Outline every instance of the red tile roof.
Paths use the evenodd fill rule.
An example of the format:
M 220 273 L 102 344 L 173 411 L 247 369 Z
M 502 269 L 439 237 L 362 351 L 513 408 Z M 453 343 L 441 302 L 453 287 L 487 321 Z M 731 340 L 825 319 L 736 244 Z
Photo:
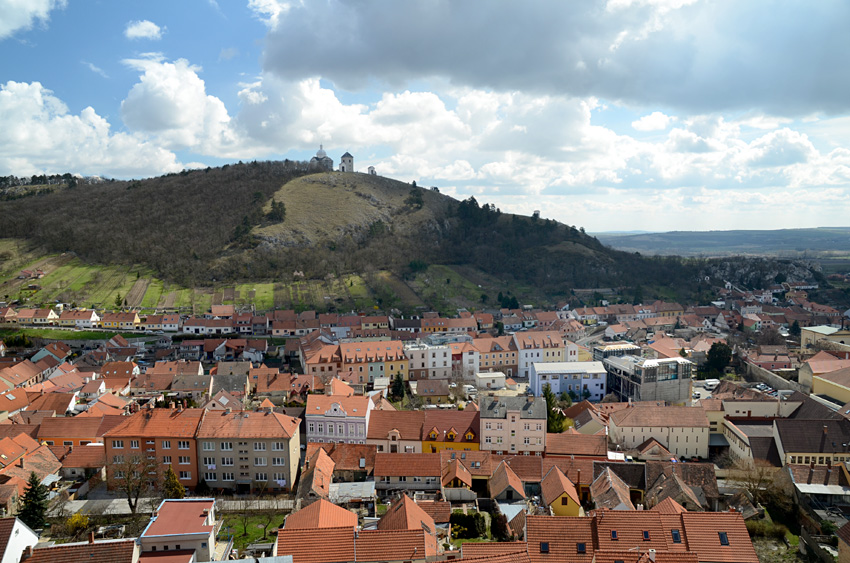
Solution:
M 447 523 L 450 521 L 451 511 L 451 503 L 447 501 L 433 501 L 421 500 L 416 503 L 438 524 Z
M 551 506 L 559 498 L 566 493 L 569 498 L 576 502 L 576 504 L 580 504 L 580 499 L 575 486 L 564 474 L 557 466 L 553 466 L 541 482 L 541 493 L 544 503 Z
M 197 433 L 197 438 L 233 438 L 237 437 L 248 438 L 280 438 L 291 439 L 297 432 L 301 420 L 274 412 L 260 412 L 242 411 L 227 413 L 226 409 L 221 411 L 209 411 L 200 422 Z
M 547 433 L 545 440 L 545 455 L 549 456 L 554 455 L 571 456 L 569 455 L 607 458 L 607 438 L 604 434 L 594 435 L 586 435 L 578 433 Z
M 156 514 L 141 537 L 148 537 L 178 534 L 209 534 L 213 529 L 209 514 L 214 510 L 215 499 L 183 499 L 175 500 L 163 500 L 158 509 Z
M 525 498 L 523 483 L 507 462 L 503 461 L 495 470 L 489 482 L 490 495 L 494 498 L 498 496 L 509 488 L 513 489 L 519 498 Z
M 377 453 L 375 461 L 375 481 L 384 476 L 393 477 L 398 476 L 441 477 L 441 471 L 440 454 L 432 453 Z
M 377 528 L 380 530 L 424 530 L 431 535 L 435 535 L 436 529 L 434 520 L 408 496 L 403 493 L 400 498 L 394 499 L 390 507 L 382 518 L 378 521 Z
M 708 561 L 724 563 L 758 563 L 759 559 L 754 549 L 741 514 L 737 512 L 709 513 L 694 512 L 685 512 L 681 516 L 690 551 L 698 553 L 700 561 Z M 726 534 L 728 545 L 721 545 L 720 533 Z
M 584 517 L 570 517 L 538 516 L 528 515 L 526 519 L 526 531 L 529 557 L 532 563 L 568 562 L 573 563 L 591 563 L 594 556 L 595 545 L 594 530 L 595 519 Z M 585 553 L 579 553 L 576 546 L 582 542 L 585 546 Z M 548 553 L 543 552 L 544 547 L 548 547 Z
M 201 409 L 190 408 L 181 410 L 164 408 L 155 408 L 153 409 L 143 409 L 136 413 L 127 417 L 118 425 L 106 433 L 106 437 L 179 437 L 194 438 L 205 410 Z
M 354 537 L 355 533 L 353 526 L 316 529 L 310 525 L 306 527 L 294 529 L 288 528 L 278 530 L 278 556 L 292 555 L 294 563 L 340 563 L 354 561 L 355 557 Z M 289 521 L 297 512 L 287 517 Z
M 44 548 L 33 549 L 33 555 L 26 559 L 27 563 L 63 563 L 74 562 L 99 563 L 132 563 L 137 549 L 135 540 L 110 540 L 87 543 L 62 544 Z
M 362 530 L 356 538 L 356 561 L 361 562 L 379 562 L 397 560 L 403 560 L 407 561 L 437 556 L 436 539 L 421 529 L 419 530 Z
M 425 416 L 424 411 L 387 411 L 377 410 L 370 413 L 370 417 L 367 434 L 367 439 L 373 439 L 386 440 L 390 431 L 397 430 L 400 435 L 399 439 L 404 440 L 421 441 L 422 432 Z
M 346 509 L 336 505 L 324 499 L 320 499 L 306 507 L 287 516 L 284 525 L 285 531 L 300 530 L 325 529 L 329 534 L 344 526 L 351 532 L 358 524 L 358 518 L 356 514 Z

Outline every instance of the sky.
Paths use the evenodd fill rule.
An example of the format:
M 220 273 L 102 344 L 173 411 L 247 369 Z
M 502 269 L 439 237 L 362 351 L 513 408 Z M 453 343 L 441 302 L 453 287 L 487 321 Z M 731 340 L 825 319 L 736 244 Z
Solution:
M 540 215 L 592 231 L 766 229 L 848 225 L 850 206 L 850 6 L 846 1 L 556 0 L 292 0 L 0 0 L 0 175 L 70 173 L 128 179 L 249 160 L 310 159 L 322 144 L 337 166 L 344 151 L 352 152 L 358 172 L 374 166 L 380 175 L 497 205 L 506 212 Z

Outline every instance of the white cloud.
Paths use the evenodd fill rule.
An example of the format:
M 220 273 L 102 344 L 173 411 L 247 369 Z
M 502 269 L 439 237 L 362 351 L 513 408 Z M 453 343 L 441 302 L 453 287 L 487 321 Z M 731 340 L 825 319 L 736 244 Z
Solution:
M 38 82 L 22 83 L 9 81 L 0 87 L 0 126 L 7 134 L 0 136 L 0 170 L 7 174 L 25 175 L 47 171 L 51 173 L 76 172 L 120 177 L 143 176 L 155 171 L 159 173 L 178 171 L 182 169 L 174 154 L 136 135 L 111 132 L 109 123 L 89 106 L 76 115 L 70 114 L 66 105 Z
M 0 40 L 12 36 L 16 31 L 30 29 L 36 20 L 46 22 L 49 18 L 49 13 L 53 10 L 59 8 L 65 8 L 66 0 L 0 0 Z
M 176 150 L 189 149 L 204 154 L 227 155 L 235 142 L 235 136 L 230 126 L 230 118 L 224 105 L 218 98 L 206 94 L 204 81 L 198 76 L 199 68 L 182 59 L 171 62 L 164 61 L 156 54 L 145 58 L 123 60 L 127 66 L 142 72 L 139 82 L 134 85 L 121 105 L 121 115 L 126 125 L 133 130 L 153 135 L 165 147 Z
M 657 131 L 666 129 L 668 126 L 675 118 L 670 117 L 659 111 L 655 111 L 648 115 L 643 116 L 638 120 L 632 122 L 631 124 L 633 128 L 639 131 Z
M 109 78 L 107 74 L 104 70 L 90 62 L 86 61 L 81 61 L 81 63 L 93 72 L 105 78 Z
M 127 24 L 124 33 L 126 38 L 131 39 L 143 39 L 160 40 L 164 29 L 152 22 L 147 20 L 141 20 L 139 21 L 132 21 Z
M 249 0 L 248 7 L 255 15 L 259 19 L 272 29 L 277 28 L 282 16 L 286 15 L 292 7 L 292 3 L 287 1 L 279 0 Z

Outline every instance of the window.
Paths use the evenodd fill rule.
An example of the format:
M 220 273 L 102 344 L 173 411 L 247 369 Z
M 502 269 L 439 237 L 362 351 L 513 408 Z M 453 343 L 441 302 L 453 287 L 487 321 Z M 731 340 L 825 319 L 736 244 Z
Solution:
M 231 472 L 224 472 L 222 475 L 222 481 L 234 481 L 234 474 Z
M 130 447 L 133 449 L 139 449 L 140 445 L 140 444 L 139 440 L 131 440 L 130 443 Z
M 275 466 L 284 466 L 286 465 L 285 458 L 281 457 L 276 457 L 272 458 L 272 465 Z
M 66 446 L 72 446 L 73 444 L 73 442 L 71 441 L 63 441 L 63 445 Z
M 584 543 L 577 543 L 576 546 L 577 553 L 582 554 L 586 553 L 586 544 Z
M 643 533 L 643 540 L 645 541 L 649 541 L 650 539 L 650 533 L 648 530 L 644 530 Z
M 530 443 L 530 438 L 528 437 L 524 437 L 524 443 L 525 445 L 529 445 Z
M 208 482 L 213 481 L 217 481 L 217 474 L 213 472 L 205 472 L 204 475 L 204 480 Z
M 124 444 L 123 440 L 113 440 L 112 443 L 112 447 L 118 449 L 124 448 Z
M 179 456 L 178 459 L 178 463 L 182 465 L 188 465 L 191 463 L 190 458 L 189 456 Z
M 232 457 L 223 457 L 222 459 L 221 457 L 221 462 L 222 466 L 233 466 L 234 464 L 234 458 Z
M 276 481 L 285 481 L 286 479 L 286 474 L 284 473 L 277 473 L 277 472 L 273 474 L 273 480 Z
M 179 474 L 179 479 L 182 480 L 187 480 L 191 479 L 191 472 L 187 471 L 180 471 Z
M 672 539 L 673 543 L 681 544 L 681 537 L 680 530 L 676 529 L 672 529 L 671 532 Z
M 266 451 L 266 443 L 262 442 L 254 442 L 253 447 L 255 452 L 256 451 Z
M 611 530 L 611 538 L 612 540 L 616 540 L 618 539 L 618 535 L 616 530 Z
M 203 460 L 203 465 L 209 466 L 211 465 L 215 465 L 216 463 L 215 458 L 211 457 L 204 457 Z
M 486 422 L 485 425 L 485 429 L 489 430 L 492 429 L 492 423 L 488 422 Z
M 275 451 L 284 451 L 286 450 L 285 443 L 283 442 L 274 442 L 272 445 L 272 450 Z
M 406 482 L 407 480 L 406 476 L 400 476 L 399 478 L 399 482 Z
M 729 544 L 728 536 L 726 532 L 718 532 L 719 540 L 720 540 L 720 544 L 724 546 L 728 546 Z
M 222 442 L 220 445 L 220 449 L 223 451 L 232 451 L 233 447 L 231 442 Z
M 255 481 L 264 482 L 268 481 L 268 477 L 266 473 L 256 473 L 255 476 Z
M 113 463 L 117 464 L 123 462 L 123 456 L 121 455 L 116 455 L 114 456 L 113 457 Z
M 540 542 L 540 553 L 549 553 L 549 542 Z
M 313 433 L 315 430 L 315 424 L 312 422 L 311 421 L 308 425 L 308 432 Z
M 172 463 L 172 459 L 171 456 L 163 456 L 163 463 L 166 464 L 170 464 Z
M 257 466 L 265 466 L 267 463 L 267 458 L 263 457 L 256 457 L 255 460 L 254 465 Z
M 178 449 L 186 449 L 186 450 L 190 449 L 190 445 L 189 441 L 180 440 L 182 441 L 178 441 Z
M 118 471 L 115 472 L 115 477 L 119 479 L 120 479 L 124 478 L 125 474 L 123 471 L 118 470 Z
M 214 442 L 210 442 L 206 441 L 202 444 L 203 448 L 203 451 L 215 451 L 215 446 Z
M 163 440 L 162 443 L 162 448 L 165 449 L 169 449 L 171 448 L 170 444 L 170 440 Z

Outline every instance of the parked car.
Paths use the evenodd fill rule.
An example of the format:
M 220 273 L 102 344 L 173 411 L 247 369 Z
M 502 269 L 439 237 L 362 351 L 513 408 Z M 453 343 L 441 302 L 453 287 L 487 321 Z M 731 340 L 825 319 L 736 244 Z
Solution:
M 694 391 L 692 395 L 693 400 L 694 399 L 698 399 L 701 397 L 701 393 L 698 391 Z

